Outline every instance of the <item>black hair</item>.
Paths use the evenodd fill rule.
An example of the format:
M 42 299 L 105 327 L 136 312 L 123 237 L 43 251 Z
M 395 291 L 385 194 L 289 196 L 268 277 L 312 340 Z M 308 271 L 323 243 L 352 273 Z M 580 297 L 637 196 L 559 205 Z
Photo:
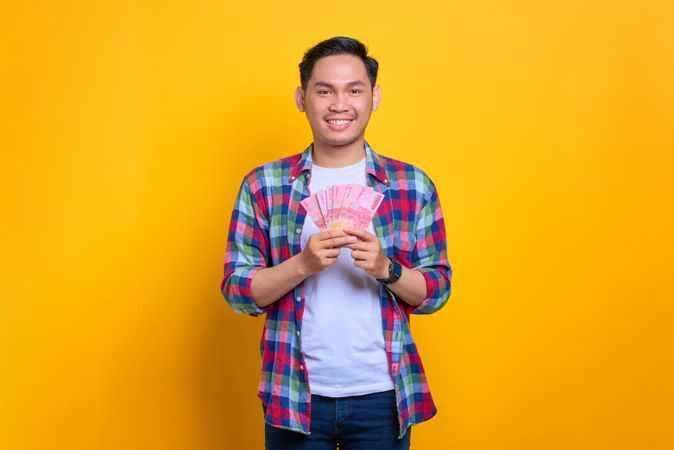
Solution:
M 302 89 L 306 89 L 308 81 L 315 65 L 318 60 L 324 57 L 342 54 L 350 54 L 358 57 L 363 61 L 372 87 L 375 87 L 378 70 L 378 62 L 373 57 L 369 56 L 367 47 L 361 42 L 353 38 L 338 36 L 320 42 L 305 52 L 302 60 L 299 65 L 300 73 L 300 78 Z

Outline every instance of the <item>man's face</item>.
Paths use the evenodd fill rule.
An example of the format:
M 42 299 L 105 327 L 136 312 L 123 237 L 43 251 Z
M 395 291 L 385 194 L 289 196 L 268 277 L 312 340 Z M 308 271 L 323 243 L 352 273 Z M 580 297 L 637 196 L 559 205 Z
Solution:
M 347 146 L 363 138 L 371 111 L 376 110 L 381 98 L 380 86 L 372 87 L 362 60 L 356 56 L 348 54 L 341 54 L 321 58 L 316 62 L 305 90 L 298 88 L 295 95 L 297 106 L 301 112 L 305 112 L 312 130 L 315 143 L 327 146 Z

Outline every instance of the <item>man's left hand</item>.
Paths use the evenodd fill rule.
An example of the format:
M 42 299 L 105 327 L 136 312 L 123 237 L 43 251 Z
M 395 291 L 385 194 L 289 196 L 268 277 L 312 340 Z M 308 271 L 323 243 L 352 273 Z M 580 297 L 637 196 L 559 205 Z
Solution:
M 343 228 L 344 233 L 355 236 L 360 240 L 344 246 L 352 250 L 351 254 L 354 260 L 354 265 L 364 270 L 370 275 L 379 279 L 385 279 L 389 277 L 389 269 L 390 261 L 386 256 L 383 251 L 378 237 L 361 228 Z

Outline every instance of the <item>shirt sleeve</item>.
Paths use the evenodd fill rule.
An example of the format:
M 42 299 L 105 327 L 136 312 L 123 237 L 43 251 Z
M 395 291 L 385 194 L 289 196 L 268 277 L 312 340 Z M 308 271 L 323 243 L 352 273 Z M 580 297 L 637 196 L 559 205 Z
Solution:
M 258 307 L 253 301 L 251 286 L 252 279 L 256 272 L 268 266 L 269 256 L 268 223 L 264 209 L 259 207 L 251 191 L 249 183 L 244 179 L 235 202 L 230 223 L 224 263 L 224 275 L 221 285 L 221 291 L 226 300 L 234 311 L 255 316 L 266 312 L 265 308 Z
M 452 270 L 447 258 L 445 229 L 443 216 L 436 188 L 429 179 L 429 188 L 425 194 L 421 211 L 417 221 L 416 232 L 416 242 L 411 255 L 412 267 L 423 274 L 426 284 L 426 298 L 419 306 L 404 305 L 408 313 L 419 314 L 429 314 L 437 311 L 445 305 L 451 293 L 451 286 Z

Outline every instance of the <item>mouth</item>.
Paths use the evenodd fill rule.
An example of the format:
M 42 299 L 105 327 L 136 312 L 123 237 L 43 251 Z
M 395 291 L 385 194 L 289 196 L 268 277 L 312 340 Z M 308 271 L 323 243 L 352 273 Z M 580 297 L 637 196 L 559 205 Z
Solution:
M 352 123 L 354 119 L 327 119 L 326 121 L 329 127 L 330 128 L 334 130 L 339 131 L 345 129 Z

